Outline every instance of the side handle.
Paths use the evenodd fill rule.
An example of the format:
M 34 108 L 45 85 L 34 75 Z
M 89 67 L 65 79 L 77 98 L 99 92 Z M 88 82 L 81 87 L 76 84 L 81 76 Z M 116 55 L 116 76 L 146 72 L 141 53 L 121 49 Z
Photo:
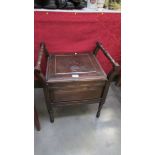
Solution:
M 118 73 L 120 68 L 120 66 L 111 56 L 104 48 L 102 44 L 103 43 L 97 42 L 96 45 L 96 47 L 94 51 L 93 52 L 94 55 L 96 56 L 99 50 L 103 51 L 102 52 L 110 62 L 111 63 L 113 67 L 111 71 L 108 73 L 108 77 L 109 81 L 112 81 L 115 76 L 119 74 Z
M 34 72 L 37 78 L 44 84 L 46 83 L 45 78 L 45 77 L 42 72 L 41 69 L 41 65 L 43 54 L 45 54 L 45 55 L 48 59 L 49 54 L 47 50 L 44 42 L 42 42 L 41 44 L 40 42 L 40 47 L 38 57 L 34 70 Z

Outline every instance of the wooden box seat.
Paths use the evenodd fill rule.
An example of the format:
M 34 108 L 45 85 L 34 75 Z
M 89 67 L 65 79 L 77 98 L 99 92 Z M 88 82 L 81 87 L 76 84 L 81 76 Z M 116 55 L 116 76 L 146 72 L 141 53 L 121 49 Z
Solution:
M 97 42 L 97 46 L 92 53 L 73 53 L 67 54 L 62 52 L 58 54 L 51 53 L 51 54 L 48 53 L 44 43 L 41 44 L 37 63 L 35 67 L 35 74 L 42 83 L 44 87 L 44 93 L 46 101 L 47 108 L 49 113 L 51 122 L 54 122 L 54 113 L 53 108 L 61 106 L 81 104 L 91 103 L 95 103 L 99 102 L 98 112 L 97 113 L 97 117 L 99 117 L 102 106 L 104 104 L 108 91 L 110 83 L 115 75 L 118 73 L 118 68 L 119 66 L 106 50 L 103 47 L 101 43 Z M 113 67 L 112 71 L 107 75 L 106 74 L 100 65 L 96 57 L 97 53 L 100 49 L 107 58 L 112 63 Z M 47 63 L 46 74 L 45 77 L 41 71 L 41 61 L 44 53 L 47 58 Z

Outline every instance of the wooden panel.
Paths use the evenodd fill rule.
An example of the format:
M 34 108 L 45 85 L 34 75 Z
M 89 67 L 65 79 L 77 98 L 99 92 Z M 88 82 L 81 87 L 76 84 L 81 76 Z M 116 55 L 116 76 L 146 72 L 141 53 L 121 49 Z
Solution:
M 83 87 L 87 86 L 85 87 L 90 86 L 92 87 L 97 86 L 102 86 L 104 85 L 106 80 L 100 80 L 93 79 L 89 80 L 77 81 L 79 80 L 75 81 L 65 81 L 61 82 L 49 83 L 48 84 L 49 87 L 61 89 L 65 87 L 66 88 L 72 88 L 79 87 Z
M 90 99 L 97 99 L 101 97 L 101 94 L 103 89 L 105 85 L 105 81 L 101 81 L 95 80 L 97 81 L 78 81 L 70 82 L 54 83 L 50 85 L 49 84 L 50 94 L 50 98 L 51 98 L 53 102 L 62 101 L 70 101 Z
M 80 55 L 75 54 L 73 55 L 56 55 L 55 58 L 56 63 L 55 70 L 55 74 L 66 74 L 79 73 L 83 74 L 92 72 L 96 72 L 96 71 L 91 59 L 90 58 L 89 54 L 80 54 Z
M 76 54 L 67 54 L 51 55 L 48 61 L 48 65 L 47 70 L 46 79 L 48 83 L 52 83 L 66 81 L 85 81 L 89 80 L 90 81 L 94 79 L 105 80 L 106 80 L 106 75 L 104 72 L 93 54 L 83 53 L 84 54 L 80 54 L 74 53 Z
M 71 101 L 66 101 L 52 102 L 51 105 L 52 106 L 56 107 L 61 106 L 65 106 L 63 105 L 67 106 L 74 105 L 87 104 L 91 104 L 98 103 L 102 100 L 100 99 L 91 99 L 87 100 L 83 100 Z
M 72 101 L 79 100 L 92 99 L 96 99 L 101 97 L 101 92 L 102 94 L 103 86 L 101 85 L 99 85 L 94 87 L 88 86 L 72 87 L 68 88 L 70 87 L 60 87 L 62 88 L 58 87 L 50 88 L 50 95 L 53 101 L 53 102 L 62 101 Z

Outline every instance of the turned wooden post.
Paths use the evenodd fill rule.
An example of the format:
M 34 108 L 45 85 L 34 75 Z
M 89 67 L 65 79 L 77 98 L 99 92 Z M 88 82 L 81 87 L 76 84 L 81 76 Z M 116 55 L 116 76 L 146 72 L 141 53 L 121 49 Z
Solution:
M 103 43 L 97 42 L 96 45 L 96 47 L 94 51 L 93 52 L 94 55 L 96 56 L 99 50 L 103 51 L 102 52 L 110 62 L 111 63 L 113 67 L 111 71 L 109 73 L 107 77 L 109 79 L 106 81 L 105 88 L 104 86 L 103 91 L 101 96 L 101 100 L 99 104 L 98 110 L 96 115 L 97 119 L 100 115 L 100 112 L 104 103 L 105 103 L 105 100 L 109 89 L 110 83 L 114 78 L 117 74 L 118 75 L 119 70 L 120 66 L 119 65 L 111 56 L 104 48 L 102 44 Z
M 43 90 L 45 98 L 45 101 L 48 112 L 50 116 L 50 121 L 53 122 L 54 122 L 53 111 L 52 106 L 51 108 L 49 99 L 48 90 L 48 83 L 47 85 L 46 80 L 44 74 L 42 72 L 41 67 L 43 55 L 45 55 L 48 60 L 49 56 L 48 50 L 47 50 L 44 42 L 42 42 L 41 44 L 40 42 L 40 47 L 38 55 L 38 59 L 35 66 L 34 71 L 35 75 L 39 80 L 42 84 L 43 86 Z

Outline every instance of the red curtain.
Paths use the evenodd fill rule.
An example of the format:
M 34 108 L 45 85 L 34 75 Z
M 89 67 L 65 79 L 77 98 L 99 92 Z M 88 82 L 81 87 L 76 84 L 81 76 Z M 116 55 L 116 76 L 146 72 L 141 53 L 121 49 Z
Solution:
M 49 53 L 56 52 L 92 52 L 95 47 L 96 40 L 102 42 L 104 47 L 119 64 L 121 61 L 121 56 L 120 52 L 121 48 L 121 13 L 103 13 L 105 14 L 97 13 L 78 13 L 44 12 L 35 12 L 34 15 L 34 59 L 34 63 L 36 63 L 39 47 L 40 42 L 43 41 L 45 42 Z M 109 62 L 103 55 L 104 54 L 99 53 L 97 57 L 106 72 L 110 72 L 111 66 Z

